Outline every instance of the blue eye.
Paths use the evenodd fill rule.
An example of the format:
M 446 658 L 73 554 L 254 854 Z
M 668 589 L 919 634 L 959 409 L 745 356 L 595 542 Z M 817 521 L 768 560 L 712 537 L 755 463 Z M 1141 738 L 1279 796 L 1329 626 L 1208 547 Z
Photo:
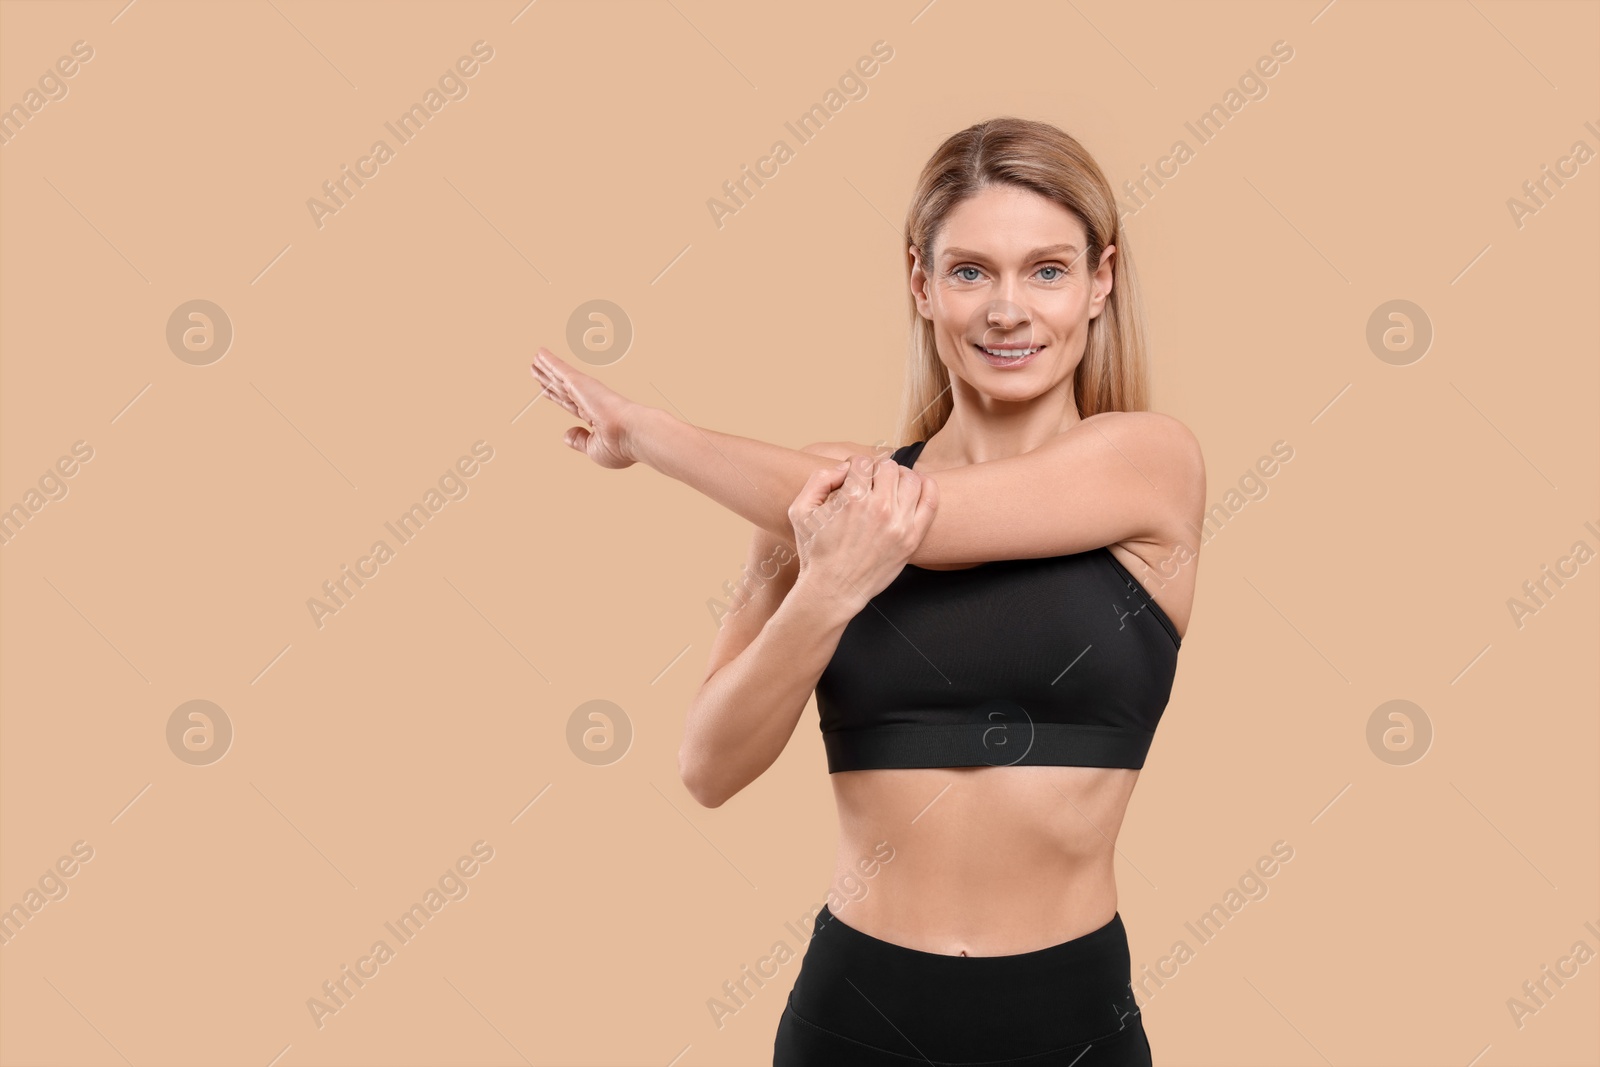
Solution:
M 965 265 L 950 269 L 950 274 L 957 277 L 963 281 L 972 282 L 978 279 L 966 276 L 966 272 L 979 272 L 980 268 L 970 265 Z M 1065 277 L 1069 272 L 1064 268 L 1058 265 L 1047 265 L 1040 268 L 1040 272 L 1045 271 L 1052 271 L 1056 273 L 1052 276 L 1042 279 L 1048 282 L 1058 281 Z

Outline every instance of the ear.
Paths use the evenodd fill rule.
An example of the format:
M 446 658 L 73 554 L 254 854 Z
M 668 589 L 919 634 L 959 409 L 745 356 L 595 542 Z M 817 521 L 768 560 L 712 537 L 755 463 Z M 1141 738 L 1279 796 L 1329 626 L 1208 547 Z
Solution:
M 917 311 L 925 319 L 932 319 L 930 295 L 928 291 L 928 277 L 923 268 L 917 249 L 913 246 L 908 245 L 908 252 L 911 262 L 911 268 L 909 278 L 910 288 Z
M 1114 284 L 1113 259 L 1117 251 L 1116 246 L 1110 244 L 1103 252 L 1098 266 L 1093 276 L 1093 290 L 1089 310 L 1089 318 L 1099 317 L 1104 308 L 1105 301 L 1109 296 Z

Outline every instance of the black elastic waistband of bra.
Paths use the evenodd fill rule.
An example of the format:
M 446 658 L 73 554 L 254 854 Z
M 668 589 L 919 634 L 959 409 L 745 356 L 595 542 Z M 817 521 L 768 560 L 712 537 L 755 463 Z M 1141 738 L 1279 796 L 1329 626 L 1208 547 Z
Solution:
M 1134 728 L 1084 724 L 1015 722 L 999 725 L 977 722 L 952 724 L 898 723 L 851 730 L 823 731 L 823 740 L 830 773 L 852 770 L 976 766 L 1087 766 L 1141 769 L 1155 734 Z

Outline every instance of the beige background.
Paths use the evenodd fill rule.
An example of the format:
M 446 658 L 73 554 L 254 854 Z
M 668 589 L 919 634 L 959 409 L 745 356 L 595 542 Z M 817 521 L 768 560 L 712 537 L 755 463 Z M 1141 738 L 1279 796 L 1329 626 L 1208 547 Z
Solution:
M 1519 629 L 1506 602 L 1581 540 L 1596 550 L 1597 160 L 1518 226 L 1506 202 L 1581 142 L 1600 150 L 1596 3 L 933 3 L 490 2 L 410 3 L 0 3 L 0 106 L 11 107 L 80 39 L 94 54 L 1 151 L 3 408 L 0 508 L 21 504 L 76 441 L 94 453 L 3 548 L 0 907 L 19 903 L 79 840 L 94 854 L 0 951 L 0 1063 L 9 1064 L 763 1064 L 804 944 L 788 926 L 827 893 L 836 826 L 814 711 L 772 771 L 720 810 L 699 809 L 676 778 L 678 734 L 715 630 L 708 607 L 743 564 L 746 523 L 648 468 L 603 472 L 560 445 L 569 417 L 537 394 L 526 366 L 539 343 L 569 357 L 568 320 L 587 300 L 613 300 L 635 329 L 626 357 L 595 372 L 629 395 L 717 429 L 784 443 L 892 438 L 907 339 L 899 224 L 920 166 L 945 135 L 1000 113 L 1048 119 L 1082 139 L 1117 187 L 1186 139 L 1196 155 L 1127 223 L 1152 314 L 1154 406 L 1187 422 L 1203 443 L 1215 503 L 1280 439 L 1295 455 L 1208 543 L 1175 691 L 1119 841 L 1118 879 L 1137 978 L 1183 939 L 1197 952 L 1144 1005 L 1157 1064 L 1593 1064 L 1600 1060 L 1600 961 L 1591 961 L 1519 1029 L 1506 1002 L 1597 927 L 1597 563 L 1590 562 Z M 494 58 L 321 229 L 305 204 L 480 39 Z M 477 840 L 494 849 L 466 888 L 319 1029 L 305 1003 L 357 958 Z M 494 450 L 449 504 L 320 629 L 306 602 L 364 552 L 478 440 Z M 1425 357 L 1402 367 L 1379 360 L 1365 338 L 1374 311 L 1400 298 L 1419 305 L 1435 332 Z M 1393 766 L 1368 748 L 1367 721 L 1389 699 L 1414 701 L 1434 731 L 1425 759 Z M 194 366 L 168 348 L 167 319 L 197 298 L 222 307 L 235 333 L 223 359 Z M 221 761 L 193 766 L 168 747 L 168 721 L 191 699 L 219 705 L 235 733 Z M 587 700 L 614 701 L 632 727 L 625 759 L 592 766 L 568 744 L 569 720 Z M 784 130 L 880 39 L 895 53 L 809 145 Z M 1185 129 L 1281 39 L 1295 53 L 1209 145 Z M 1209 945 L 1186 930 L 1281 839 L 1295 854 Z M 782 137 L 796 156 L 719 230 L 705 204 Z M 797 955 L 719 1030 L 706 1003 L 782 939 Z

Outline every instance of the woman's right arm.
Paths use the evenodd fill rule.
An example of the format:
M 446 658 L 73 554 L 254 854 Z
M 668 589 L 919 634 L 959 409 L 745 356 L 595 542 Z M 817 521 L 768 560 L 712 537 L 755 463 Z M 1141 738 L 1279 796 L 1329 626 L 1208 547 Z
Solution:
M 746 603 L 725 619 L 714 644 L 711 665 L 689 711 L 679 755 L 680 775 L 694 798 L 706 807 L 718 807 L 765 771 L 784 749 L 847 624 L 898 574 L 927 531 L 937 504 L 937 485 L 887 457 L 877 463 L 848 446 L 822 444 L 805 449 L 851 461 L 814 472 L 787 511 L 794 544 L 758 526 L 753 534 L 747 572 L 765 576 L 774 557 L 785 560 L 774 579 L 757 588 Z
M 785 748 L 850 618 L 838 598 L 827 596 L 797 575 L 798 563 L 790 550 L 787 562 L 735 612 L 725 616 L 713 645 L 709 670 L 688 711 L 679 756 L 680 776 L 691 795 L 705 807 L 718 807 L 766 771 Z M 775 552 L 781 556 L 784 542 L 758 527 L 752 535 L 747 574 L 765 573 Z

